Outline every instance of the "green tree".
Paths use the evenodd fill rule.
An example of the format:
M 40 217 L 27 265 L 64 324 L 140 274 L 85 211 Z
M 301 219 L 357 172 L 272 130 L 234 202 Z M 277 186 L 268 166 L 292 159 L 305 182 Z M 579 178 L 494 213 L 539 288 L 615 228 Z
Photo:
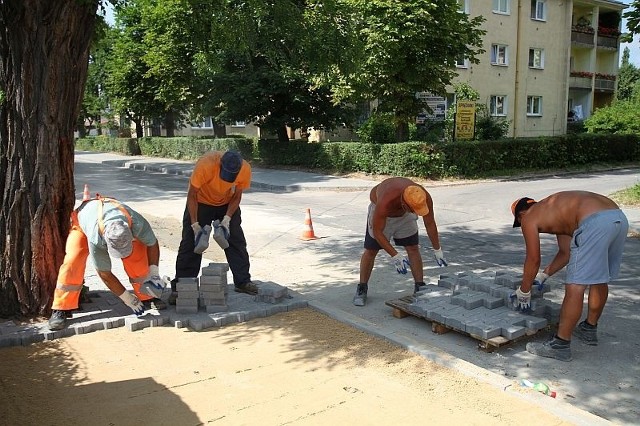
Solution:
M 436 94 L 445 94 L 445 89 L 456 75 L 456 61 L 464 55 L 471 63 L 478 63 L 477 55 L 482 53 L 482 35 L 486 32 L 479 28 L 485 18 L 479 17 L 469 18 L 466 14 L 458 12 L 460 6 L 456 0 L 415 0 L 410 2 L 390 0 L 344 0 L 353 7 L 352 19 L 356 24 L 359 43 L 350 50 L 357 63 L 354 74 L 348 75 L 348 84 L 366 100 L 379 100 L 379 112 L 393 112 L 396 125 L 396 141 L 406 140 L 408 136 L 408 124 L 425 106 L 415 97 L 416 93 L 425 91 Z
M 99 4 L 98 0 L 63 0 L 49 1 L 27 0 L 2 0 L 0 4 L 0 86 L 6 97 L 0 106 L 0 174 L 3 178 L 0 184 L 0 316 L 44 314 L 49 308 L 64 250 L 69 223 L 69 216 L 75 202 L 73 174 L 74 150 L 73 134 L 82 98 L 87 72 L 89 49 Z
M 618 100 L 627 100 L 631 98 L 635 87 L 640 79 L 640 70 L 634 65 L 629 62 L 630 50 L 626 46 L 623 52 L 622 63 L 619 69 L 617 91 L 616 96 Z
M 628 134 L 640 134 L 640 96 L 636 91 L 636 96 L 629 100 L 619 101 L 608 107 L 598 109 L 588 118 L 584 122 L 584 127 L 591 133 Z

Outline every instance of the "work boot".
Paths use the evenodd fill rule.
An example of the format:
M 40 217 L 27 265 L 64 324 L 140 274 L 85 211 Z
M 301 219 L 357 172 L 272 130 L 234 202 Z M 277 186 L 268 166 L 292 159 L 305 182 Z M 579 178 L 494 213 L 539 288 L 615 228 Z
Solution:
M 258 288 L 255 284 L 250 281 L 249 282 L 239 285 L 235 285 L 234 288 L 236 292 L 249 294 L 250 295 L 257 295 L 258 293 Z
M 367 297 L 368 285 L 369 284 L 364 283 L 360 283 L 357 287 L 356 293 L 353 299 L 353 304 L 356 306 L 365 306 Z
M 143 305 L 145 308 L 145 310 L 154 309 L 158 310 L 162 310 L 166 309 L 167 305 L 164 301 L 158 298 L 153 298 L 153 299 L 142 301 Z
M 576 326 L 572 334 L 577 337 L 584 343 L 588 345 L 594 346 L 598 346 L 597 330 L 597 326 L 594 326 L 588 323 L 584 320 Z
M 414 284 L 414 295 L 417 293 L 426 289 L 426 284 L 423 282 L 417 282 L 415 283 Z
M 527 351 L 535 355 L 557 359 L 563 361 L 571 361 L 572 359 L 570 345 L 570 341 L 565 341 L 555 336 L 552 339 L 545 343 L 533 342 L 527 343 L 526 347 Z
M 49 327 L 51 331 L 61 330 L 61 329 L 65 328 L 68 315 L 67 311 L 61 310 L 53 310 L 48 322 Z

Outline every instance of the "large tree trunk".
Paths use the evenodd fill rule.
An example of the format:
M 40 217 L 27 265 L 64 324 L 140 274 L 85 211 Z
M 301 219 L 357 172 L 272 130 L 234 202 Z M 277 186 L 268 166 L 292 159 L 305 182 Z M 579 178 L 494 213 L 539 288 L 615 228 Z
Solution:
M 5 91 L 5 100 L 0 106 L 0 227 L 0 317 L 43 314 L 48 312 L 56 281 L 58 269 L 63 258 L 70 213 L 75 201 L 73 175 L 74 153 L 73 133 L 80 108 L 87 72 L 89 45 L 95 22 L 98 0 L 1 0 L 0 5 L 0 88 Z

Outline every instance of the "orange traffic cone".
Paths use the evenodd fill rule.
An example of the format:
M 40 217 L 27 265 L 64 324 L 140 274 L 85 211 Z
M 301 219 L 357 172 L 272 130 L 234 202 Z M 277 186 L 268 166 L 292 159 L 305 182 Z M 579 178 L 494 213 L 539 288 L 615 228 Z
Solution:
M 304 227 L 302 234 L 300 238 L 301 239 L 306 241 L 311 240 L 317 239 L 317 238 L 314 233 L 309 207 L 308 209 L 307 207 L 306 212 Z
M 88 184 L 85 184 L 84 186 L 83 197 L 83 201 L 86 201 L 91 199 L 90 194 L 88 186 Z

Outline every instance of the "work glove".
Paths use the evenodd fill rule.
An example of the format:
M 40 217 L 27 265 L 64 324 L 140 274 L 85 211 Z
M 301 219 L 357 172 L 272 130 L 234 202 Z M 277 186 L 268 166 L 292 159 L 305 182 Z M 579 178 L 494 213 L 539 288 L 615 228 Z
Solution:
M 396 269 L 399 274 L 405 274 L 407 273 L 407 269 L 410 265 L 408 259 L 404 257 L 398 253 L 394 256 L 392 258 L 393 262 Z
M 510 298 L 511 298 L 513 306 L 516 310 L 527 311 L 531 308 L 531 292 L 524 293 L 519 286 L 515 293 L 511 294 Z
M 230 222 L 231 218 L 227 215 L 225 215 L 220 223 L 220 225 L 222 228 L 224 232 L 225 239 L 229 240 L 230 234 Z
M 441 247 L 440 249 L 436 250 L 434 250 L 434 255 L 436 262 L 440 267 L 444 267 L 448 266 L 448 264 L 444 257 L 443 252 Z
M 198 222 L 194 222 L 191 226 L 194 232 L 194 245 L 194 253 L 198 254 L 202 254 L 208 247 L 209 243 L 209 235 L 211 231 L 211 225 L 206 225 L 203 229 Z
M 134 313 L 138 316 L 142 315 L 145 311 L 144 305 L 142 303 L 138 298 L 138 297 L 131 293 L 126 290 L 119 296 L 124 303 L 132 309 Z
M 543 290 L 545 281 L 549 278 L 549 275 L 543 272 L 539 272 L 536 276 L 533 282 L 533 285 L 537 287 L 538 291 L 542 291 Z
M 166 284 L 162 279 L 159 274 L 159 269 L 157 265 L 150 265 L 149 270 L 149 275 L 148 275 L 140 289 L 140 291 L 155 298 L 161 298 L 163 292 Z

